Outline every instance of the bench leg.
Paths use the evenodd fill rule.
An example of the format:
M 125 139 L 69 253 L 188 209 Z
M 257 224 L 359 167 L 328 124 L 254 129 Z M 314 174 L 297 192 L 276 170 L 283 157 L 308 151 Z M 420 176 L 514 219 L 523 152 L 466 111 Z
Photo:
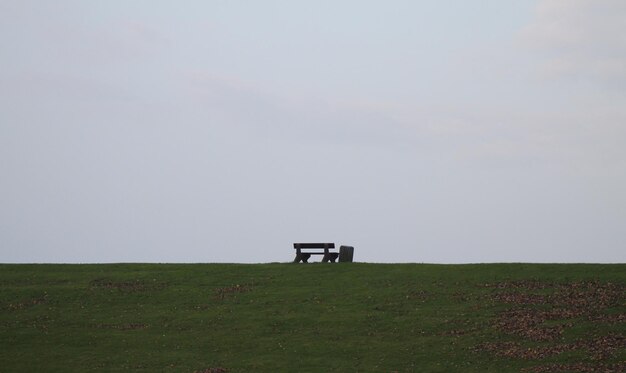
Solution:
M 307 260 L 303 259 L 301 250 L 302 249 L 298 248 L 296 250 L 296 256 L 293 262 L 294 263 L 298 263 L 302 260 L 304 263 Z
M 321 262 L 326 263 L 329 261 L 331 255 L 329 251 L 328 245 L 325 244 L 324 247 L 324 255 Z
M 303 253 L 299 254 L 296 254 L 296 256 L 293 262 L 294 263 L 298 263 L 301 261 L 304 263 L 308 263 L 308 259 L 310 258 L 311 254 Z
M 328 253 L 323 256 L 322 262 L 326 262 L 324 263 L 330 262 L 335 263 L 337 259 L 339 254 L 337 253 Z

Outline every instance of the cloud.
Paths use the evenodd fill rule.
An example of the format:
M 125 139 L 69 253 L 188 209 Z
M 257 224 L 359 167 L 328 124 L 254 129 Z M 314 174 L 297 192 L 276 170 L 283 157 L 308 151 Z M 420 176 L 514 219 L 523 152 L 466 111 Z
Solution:
M 522 37 L 534 49 L 542 53 L 545 59 L 541 70 L 549 77 L 564 77 L 589 79 L 595 82 L 612 85 L 617 84 L 623 87 L 626 83 L 626 35 L 623 31 L 626 23 L 626 2 L 619 0 L 541 0 L 537 6 L 534 21 L 522 31 Z

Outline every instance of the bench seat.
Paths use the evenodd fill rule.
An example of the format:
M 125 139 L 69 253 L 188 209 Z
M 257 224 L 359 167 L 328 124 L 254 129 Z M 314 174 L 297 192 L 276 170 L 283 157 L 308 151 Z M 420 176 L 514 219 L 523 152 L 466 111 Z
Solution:
M 322 262 L 335 262 L 339 255 L 339 253 L 335 252 L 331 252 L 330 249 L 334 249 L 335 247 L 334 243 L 294 243 L 294 248 L 296 251 L 296 256 L 294 260 L 294 264 L 300 262 L 307 263 L 311 255 L 323 255 Z M 311 250 L 320 250 L 321 248 L 324 252 L 316 251 L 308 251 Z

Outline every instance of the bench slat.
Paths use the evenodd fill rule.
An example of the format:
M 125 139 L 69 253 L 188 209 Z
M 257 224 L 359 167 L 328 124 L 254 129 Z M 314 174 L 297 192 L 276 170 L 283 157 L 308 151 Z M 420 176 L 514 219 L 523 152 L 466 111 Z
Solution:
M 299 249 L 297 248 L 304 249 L 324 249 L 327 244 L 327 248 L 331 249 L 335 248 L 335 244 L 333 243 L 294 243 L 294 249 Z

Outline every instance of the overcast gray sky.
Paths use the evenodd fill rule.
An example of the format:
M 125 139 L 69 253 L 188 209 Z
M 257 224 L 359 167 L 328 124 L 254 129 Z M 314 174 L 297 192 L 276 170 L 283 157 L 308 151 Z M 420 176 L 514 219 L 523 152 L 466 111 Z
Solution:
M 292 260 L 292 242 L 322 241 L 355 246 L 355 260 L 374 262 L 626 262 L 626 0 L 481 0 L 151 1 L 10 1 L 0 0 L 0 262 L 267 262 Z

